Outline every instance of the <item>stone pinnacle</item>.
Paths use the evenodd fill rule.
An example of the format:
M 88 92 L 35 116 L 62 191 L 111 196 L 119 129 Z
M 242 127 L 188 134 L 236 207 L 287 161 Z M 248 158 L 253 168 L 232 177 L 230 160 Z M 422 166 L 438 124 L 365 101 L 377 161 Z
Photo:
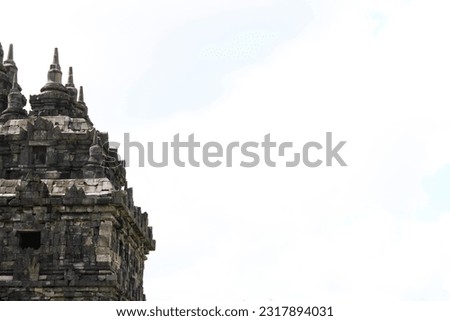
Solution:
M 84 95 L 83 86 L 80 86 L 80 88 L 78 102 L 84 103 Z
M 10 44 L 8 52 L 7 60 L 13 61 L 14 60 L 13 57 L 13 44 Z
M 4 52 L 2 46 L 0 42 L 0 66 L 3 62 Z
M 69 71 L 68 80 L 67 86 L 74 87 L 73 75 L 73 71 L 72 67 L 69 67 Z
M 18 89 L 17 76 L 17 72 L 15 72 L 13 76 L 12 87 L 12 89 L 10 90 L 19 91 Z
M 53 65 L 58 65 L 59 67 L 59 59 L 58 48 L 55 48 L 54 51 L 53 61 Z

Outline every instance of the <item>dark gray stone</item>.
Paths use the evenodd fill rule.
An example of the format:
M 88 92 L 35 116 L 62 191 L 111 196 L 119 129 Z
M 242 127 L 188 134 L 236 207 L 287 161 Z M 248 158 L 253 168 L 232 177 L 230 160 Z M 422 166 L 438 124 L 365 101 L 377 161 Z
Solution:
M 108 135 L 95 129 L 88 116 L 82 88 L 78 92 L 74 85 L 71 67 L 67 85 L 60 84 L 62 75 L 57 49 L 48 74 L 48 81 L 39 94 L 30 97 L 31 112 L 27 113 L 24 108 L 26 101 L 17 82 L 17 67 L 13 59 L 12 45 L 8 54 L 8 58 L 3 64 L 3 51 L 0 44 L 0 300 L 145 300 L 143 289 L 143 277 L 144 263 L 149 252 L 155 249 L 152 230 L 148 225 L 148 215 L 138 207 L 134 206 L 132 189 L 128 188 L 123 163 L 118 157 L 117 150 L 109 148 Z

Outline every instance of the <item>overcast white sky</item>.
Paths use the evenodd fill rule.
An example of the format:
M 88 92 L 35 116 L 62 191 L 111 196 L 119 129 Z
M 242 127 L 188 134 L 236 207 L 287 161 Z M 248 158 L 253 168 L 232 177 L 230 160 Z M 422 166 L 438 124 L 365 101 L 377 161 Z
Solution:
M 109 132 L 111 140 L 122 141 L 124 132 L 129 132 L 132 139 L 143 143 L 169 141 L 178 133 L 185 138 L 193 132 L 200 142 L 261 141 L 268 132 L 276 142 L 291 141 L 297 146 L 313 139 L 323 143 L 327 131 L 332 131 L 335 139 L 348 141 L 341 153 L 349 167 L 249 168 L 156 168 L 131 166 L 128 170 L 129 185 L 134 187 L 135 203 L 149 212 L 158 250 L 150 254 L 145 274 L 145 290 L 149 300 L 242 300 L 357 299 L 450 300 L 450 129 L 449 122 L 450 94 L 450 23 L 447 2 L 435 0 L 324 1 L 300 0 L 260 1 L 156 0 L 152 1 L 67 2 L 57 1 L 11 1 L 2 5 L 0 40 L 5 50 L 11 41 L 15 46 L 15 60 L 19 68 L 19 81 L 26 95 L 37 94 L 45 82 L 54 47 L 58 47 L 65 80 L 68 67 L 73 65 L 76 86 L 83 85 L 91 118 L 99 130 Z

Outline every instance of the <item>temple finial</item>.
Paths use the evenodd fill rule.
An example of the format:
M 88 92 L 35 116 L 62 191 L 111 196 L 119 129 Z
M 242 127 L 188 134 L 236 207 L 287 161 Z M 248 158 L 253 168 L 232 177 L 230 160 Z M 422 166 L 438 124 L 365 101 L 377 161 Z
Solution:
M 78 91 L 75 86 L 74 84 L 73 77 L 73 69 L 74 68 L 70 67 L 69 68 L 68 80 L 65 86 L 67 90 L 68 90 L 72 100 L 75 103 L 77 100 Z
M 12 86 L 12 90 L 14 90 L 18 91 L 17 75 L 17 71 L 16 71 L 13 76 Z
M 69 85 L 74 86 L 73 77 L 73 69 L 74 68 L 70 67 L 69 68 L 68 82 L 67 85 Z
M 59 65 L 59 59 L 58 48 L 55 48 L 54 51 L 53 61 L 53 65 Z
M 14 61 L 13 52 L 13 44 L 10 44 L 8 52 L 7 58 L 4 62 L 4 66 L 7 72 L 11 83 L 12 83 L 14 75 L 14 73 L 16 73 L 18 69 Z
M 83 86 L 80 86 L 78 97 L 78 100 L 76 104 L 76 108 L 82 112 L 83 118 L 84 116 L 87 120 L 88 119 L 87 112 L 88 114 L 88 109 L 84 101 L 84 93 Z
M 65 87 L 62 84 L 62 75 L 61 68 L 59 64 L 59 61 L 58 48 L 55 48 L 53 57 L 53 61 L 49 68 L 48 74 L 47 77 L 47 83 L 41 90 L 41 92 L 49 90 L 53 90 L 66 91 Z
M 16 65 L 14 61 L 14 57 L 13 44 L 10 44 L 9 47 L 7 58 L 4 62 L 5 64 L 5 66 L 9 66 L 13 68 L 14 69 L 11 73 L 11 77 L 17 69 Z
M 14 60 L 13 55 L 14 57 L 13 50 L 13 44 L 10 44 L 9 47 L 8 53 L 7 60 L 12 61 Z
M 84 103 L 84 95 L 83 86 L 80 86 L 78 101 L 78 102 L 83 103 Z
M 1 72 L 5 72 L 7 70 L 4 67 L 3 63 L 4 53 L 1 43 L 0 44 L 0 70 Z
M 99 165 L 102 164 L 103 160 L 103 155 L 102 148 L 99 144 L 99 139 L 97 130 L 94 129 L 92 145 L 89 149 L 89 158 L 87 164 L 87 166 Z
M 12 77 L 12 87 L 8 95 L 8 105 L 7 109 L 2 112 L 0 116 L 0 119 L 4 120 L 7 119 L 13 119 L 26 118 L 27 112 L 23 108 L 26 104 L 26 99 L 20 92 L 20 88 L 17 81 L 17 71 L 15 71 Z
M 49 73 L 53 71 L 53 72 L 57 71 L 57 72 L 61 73 L 61 69 L 59 63 L 59 59 L 58 48 L 55 48 L 54 50 L 53 61 L 51 65 L 50 64 L 50 69 Z

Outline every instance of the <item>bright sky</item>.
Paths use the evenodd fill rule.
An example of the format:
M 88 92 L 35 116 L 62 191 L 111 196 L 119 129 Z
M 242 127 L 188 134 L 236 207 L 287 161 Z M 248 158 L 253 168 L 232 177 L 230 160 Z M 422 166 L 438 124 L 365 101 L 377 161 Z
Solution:
M 124 131 L 140 143 L 170 141 L 177 132 L 184 139 L 193 132 L 199 142 L 261 141 L 268 132 L 276 142 L 293 141 L 295 147 L 313 139 L 323 144 L 326 132 L 333 132 L 334 139 L 348 141 L 341 153 L 349 167 L 292 168 L 259 166 L 255 168 L 178 168 L 172 165 L 166 168 L 138 167 L 134 161 L 128 169 L 129 185 L 134 187 L 135 203 L 149 212 L 158 250 L 150 254 L 145 274 L 145 291 L 149 300 L 226 300 L 312 299 L 357 299 L 450 300 L 450 150 L 449 146 L 450 60 L 448 5 L 446 1 L 430 0 L 345 0 L 341 1 L 311 0 L 216 0 L 156 0 L 152 1 L 71 1 L 70 5 L 57 1 L 12 1 L 2 5 L 0 40 L 6 52 L 9 43 L 14 43 L 20 83 L 26 96 L 38 93 L 45 82 L 54 47 L 58 47 L 65 80 L 69 66 L 73 66 L 75 85 L 83 85 L 91 119 L 99 130 L 109 132 L 111 140 L 122 142 Z

